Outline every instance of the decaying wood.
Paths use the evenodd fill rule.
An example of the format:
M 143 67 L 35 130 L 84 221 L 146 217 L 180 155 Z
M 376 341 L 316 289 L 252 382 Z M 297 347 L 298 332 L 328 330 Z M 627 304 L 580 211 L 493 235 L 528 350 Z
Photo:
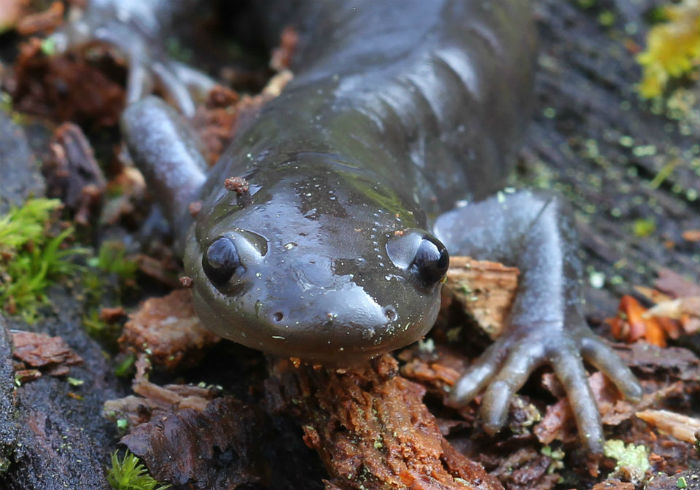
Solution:
M 152 298 L 144 302 L 138 311 L 130 315 L 119 341 L 123 350 L 131 350 L 142 353 L 147 351 L 155 364 L 171 370 L 183 364 L 191 366 L 201 359 L 204 350 L 218 341 L 218 337 L 202 326 L 194 311 L 191 289 L 179 289 L 162 298 Z
M 479 261 L 466 257 L 450 257 L 450 267 L 447 274 L 447 280 L 443 288 L 443 296 L 448 301 L 455 300 L 459 302 L 463 308 L 492 339 L 497 338 L 501 333 L 514 298 L 517 287 L 517 281 L 519 272 L 517 268 L 504 266 L 503 264 L 486 261 Z
M 636 416 L 663 432 L 671 435 L 681 440 L 692 444 L 696 442 L 697 432 L 700 431 L 700 419 L 686 416 L 666 410 L 644 410 L 636 413 Z
M 435 418 L 421 401 L 426 389 L 398 374 L 398 362 L 388 353 L 368 365 L 351 369 L 337 370 L 307 366 L 296 367 L 288 361 L 279 361 L 273 364 L 272 377 L 265 383 L 269 398 L 276 402 L 278 410 L 293 411 L 301 421 L 306 444 L 318 452 L 331 478 L 331 484 L 326 488 L 359 489 L 399 489 L 406 488 L 432 490 L 501 489 L 501 484 L 493 477 L 489 476 L 479 464 L 471 461 L 454 449 L 441 433 Z
M 496 478 L 489 477 L 480 465 L 469 460 L 454 449 L 441 433 L 436 420 L 422 401 L 426 389 L 400 375 L 397 361 L 389 354 L 376 361 L 360 367 L 339 370 L 295 365 L 285 360 L 273 361 L 272 376 L 266 384 L 266 398 L 273 401 L 272 411 L 289 411 L 297 416 L 304 429 L 304 441 L 318 452 L 334 484 L 341 488 L 397 489 L 406 487 L 432 489 L 502 489 Z M 194 408 L 203 413 L 211 398 L 191 397 L 190 388 L 173 386 L 161 387 L 148 381 L 144 374 L 146 352 L 157 366 L 170 370 L 175 369 L 184 360 L 198 359 L 203 350 L 218 339 L 203 328 L 193 310 L 191 289 L 181 289 L 161 298 L 150 298 L 129 318 L 120 341 L 122 347 L 140 352 L 139 370 L 132 388 L 137 395 L 107 402 L 104 410 L 113 419 L 125 417 L 140 435 L 138 440 L 156 441 L 148 432 L 162 430 L 158 424 L 147 425 L 155 412 L 175 414 L 182 410 Z M 465 257 L 454 257 L 448 276 L 445 307 L 452 297 L 490 333 L 500 331 L 517 286 L 517 270 L 497 263 L 476 261 Z M 152 447 L 137 446 L 141 454 L 152 454 Z
M 697 212 L 698 148 L 697 90 L 687 86 L 664 105 L 639 101 L 634 86 L 640 76 L 634 57 L 644 43 L 647 24 L 644 18 L 656 3 L 651 1 L 602 0 L 597 2 L 563 2 L 559 0 L 534 1 L 541 37 L 536 90 L 536 113 L 522 156 L 523 166 L 515 185 L 556 188 L 574 205 L 588 277 L 604 277 L 587 290 L 588 313 L 601 317 L 612 316 L 621 295 L 630 292 L 635 285 L 650 285 L 659 265 L 686 273 L 698 271 L 697 245 L 692 232 L 700 228 L 700 216 Z M 45 376 L 14 391 L 19 403 L 12 403 L 13 372 L 7 365 L 10 347 L 3 347 L 0 407 L 0 440 L 3 462 L 7 456 L 14 461 L 9 471 L 0 475 L 0 484 L 12 488 L 48 488 L 48 484 L 71 488 L 106 486 L 102 470 L 115 439 L 112 426 L 93 417 L 104 399 L 123 396 L 98 347 L 80 329 L 80 314 L 38 326 L 41 330 L 66 337 L 88 364 L 76 369 L 85 382 L 82 402 L 64 395 L 73 390 L 66 382 Z M 286 365 L 287 373 L 300 371 L 287 381 L 303 396 L 279 395 L 277 406 L 303 401 L 295 410 L 309 422 L 305 425 L 306 441 L 321 452 L 334 472 L 342 469 L 332 456 L 347 454 L 352 442 L 327 424 L 334 419 L 356 429 L 365 424 L 396 423 L 385 414 L 359 413 L 378 389 L 384 391 L 377 403 L 387 405 L 386 395 L 404 390 L 408 406 L 397 406 L 396 415 L 404 414 L 412 424 L 413 409 L 423 417 L 422 391 L 382 362 L 358 372 L 317 371 Z M 43 62 L 26 64 L 10 82 L 16 86 L 27 83 L 15 93 L 15 109 L 113 125 L 122 109 L 123 92 L 113 81 L 70 65 L 49 70 Z M 667 364 L 668 373 L 689 385 L 698 381 L 698 361 L 686 351 L 645 347 L 649 363 L 641 353 L 630 357 L 635 372 L 647 378 L 659 373 L 659 361 Z M 393 451 L 393 467 L 383 458 L 373 464 L 378 472 L 417 488 L 432 488 L 416 471 L 420 461 L 409 462 Z M 448 445 L 426 445 L 430 458 L 423 468 L 435 468 L 440 475 L 463 464 Z M 381 449 L 406 450 L 407 457 L 424 454 L 406 446 L 405 434 L 391 434 L 365 447 L 367 454 L 381 454 Z M 313 385 L 323 379 L 346 385 L 358 398 L 343 406 L 329 398 L 336 388 Z M 24 147 L 14 151 L 12 132 L 0 130 L 0 155 L 22 155 L 5 160 L 13 164 L 27 159 Z M 41 190 L 29 192 L 14 171 L 3 179 L 23 188 L 23 192 L 0 192 L 0 209 L 10 197 L 15 204 L 29 194 L 41 195 Z M 656 230 L 648 236 L 636 236 L 633 223 L 641 219 L 652 221 Z M 671 488 L 680 476 L 653 479 L 648 488 Z M 69 98 L 57 93 L 53 80 L 68 80 Z M 275 488 L 312 488 L 321 471 L 316 471 L 301 485 Z M 348 488 L 342 474 L 330 473 L 336 476 L 327 488 Z M 24 60 L 41 49 L 37 40 L 23 52 Z M 416 428 L 438 434 L 429 418 L 420 418 L 425 423 Z M 504 306 L 482 313 L 487 325 Z M 442 371 L 442 384 L 454 379 L 457 371 Z M 501 271 L 488 269 L 484 274 L 501 278 Z M 631 488 L 621 483 L 594 488 Z M 361 467 L 347 463 L 357 476 Z M 347 418 L 352 414 L 364 416 L 357 420 Z M 688 366 L 679 368 L 684 355 Z M 259 378 L 250 383 L 259 389 Z M 654 450 L 658 459 L 663 448 Z M 278 392 L 269 387 L 268 396 Z

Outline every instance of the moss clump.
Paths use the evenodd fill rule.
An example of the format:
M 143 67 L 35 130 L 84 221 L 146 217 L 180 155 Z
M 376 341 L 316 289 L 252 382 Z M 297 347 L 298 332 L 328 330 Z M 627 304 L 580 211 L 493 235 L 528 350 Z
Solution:
M 0 305 L 11 314 L 20 314 L 24 320 L 30 323 L 36 320 L 38 305 L 49 303 L 45 293 L 49 286 L 61 278 L 75 274 L 81 268 L 73 260 L 76 256 L 87 254 L 87 249 L 66 246 L 67 239 L 73 234 L 73 227 L 68 227 L 56 235 L 50 234 L 50 227 L 54 213 L 61 205 L 59 200 L 41 199 L 29 199 L 22 207 L 12 208 L 7 214 L 0 216 Z
M 88 261 L 88 265 L 97 269 L 102 272 L 110 274 L 114 274 L 122 281 L 126 283 L 133 280 L 138 269 L 138 264 L 133 260 L 127 257 L 125 248 L 122 243 L 115 241 L 104 241 L 100 247 L 97 257 L 92 258 Z
M 647 37 L 647 49 L 638 55 L 637 59 L 643 69 L 643 77 L 638 87 L 639 94 L 646 98 L 653 98 L 661 95 L 670 79 L 684 75 L 700 65 L 700 0 L 684 0 L 680 4 L 668 6 L 662 9 L 662 15 L 667 21 L 651 28 Z
M 159 485 L 158 481 L 151 477 L 146 468 L 135 455 L 127 451 L 122 460 L 120 461 L 116 450 L 111 456 L 111 468 L 108 469 L 107 476 L 108 483 L 116 490 L 163 490 L 170 487 L 170 485 Z

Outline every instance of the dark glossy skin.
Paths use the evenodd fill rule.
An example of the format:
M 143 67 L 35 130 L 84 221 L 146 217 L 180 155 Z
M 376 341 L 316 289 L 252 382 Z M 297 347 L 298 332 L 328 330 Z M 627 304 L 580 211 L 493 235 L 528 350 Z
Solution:
M 447 264 L 440 240 L 451 253 L 503 261 L 521 268 L 521 281 L 507 330 L 453 388 L 452 403 L 464 404 L 485 389 L 481 410 L 487 430 L 496 431 L 504 423 L 510 399 L 537 365 L 550 364 L 567 390 L 586 446 L 597 453 L 602 450 L 602 432 L 597 410 L 585 377 L 583 358 L 606 373 L 630 398 L 640 397 L 640 387 L 626 366 L 590 330 L 583 319 L 580 275 L 569 218 L 560 199 L 522 191 L 487 197 L 502 185 L 529 115 L 535 36 L 527 3 L 516 0 L 508 2 L 450 0 L 371 2 L 301 2 L 293 9 L 298 17 L 282 18 L 277 25 L 296 21 L 303 34 L 293 82 L 243 129 L 215 167 L 207 173 L 192 138 L 176 113 L 157 98 L 141 98 L 145 87 L 130 88 L 140 99 L 126 110 L 122 124 L 133 158 L 142 169 L 177 233 L 187 274 L 193 278 L 196 310 L 206 326 L 224 337 L 271 353 L 344 366 L 405 345 L 422 337 L 432 326 L 439 308 L 441 280 Z M 191 106 L 185 89 L 171 78 L 158 78 L 185 114 Z M 242 175 L 251 185 L 247 195 L 225 189 L 225 178 Z M 186 209 L 189 202 L 202 199 L 202 210 L 193 221 Z M 140 67 L 155 53 L 130 57 Z M 460 200 L 479 202 L 455 208 Z

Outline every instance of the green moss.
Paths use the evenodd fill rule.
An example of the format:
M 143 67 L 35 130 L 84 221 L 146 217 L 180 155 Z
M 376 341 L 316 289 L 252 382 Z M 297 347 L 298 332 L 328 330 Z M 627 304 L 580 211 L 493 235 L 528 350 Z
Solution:
M 133 354 L 130 354 L 125 358 L 115 367 L 114 372 L 116 376 L 121 377 L 128 377 L 132 374 L 136 358 Z
M 646 219 L 638 219 L 634 221 L 633 228 L 634 235 L 641 238 L 647 237 L 653 234 L 656 230 L 656 223 L 654 219 L 648 218 Z
M 56 44 L 53 38 L 50 37 L 45 39 L 41 43 L 40 48 L 43 54 L 47 56 L 53 56 L 56 52 Z
M 598 16 L 598 20 L 599 24 L 605 27 L 610 27 L 615 23 L 616 17 L 613 12 L 608 10 L 603 10 Z
M 104 241 L 99 249 L 98 256 L 93 258 L 88 261 L 88 265 L 108 274 L 115 274 L 123 281 L 133 280 L 138 267 L 137 263 L 126 256 L 125 246 L 122 243 L 114 241 Z
M 12 96 L 6 92 L 0 91 L 0 110 L 7 113 L 11 113 L 13 109 Z
M 107 476 L 108 483 L 116 490 L 163 490 L 170 487 L 170 485 L 160 485 L 148 472 L 145 466 L 141 463 L 137 457 L 128 451 L 120 462 L 117 451 L 111 454 L 111 468 L 108 469 Z
M 83 277 L 83 286 L 86 292 L 86 313 L 83 317 L 83 325 L 88 334 L 111 349 L 116 350 L 116 342 L 122 331 L 122 323 L 108 323 L 103 320 L 100 315 L 101 308 L 107 304 L 111 306 L 119 306 L 124 292 L 135 285 L 135 278 L 138 268 L 138 264 L 126 255 L 126 251 L 123 243 L 112 241 L 104 241 L 96 256 L 88 260 L 89 267 Z
M 38 305 L 49 303 L 46 293 L 47 288 L 62 278 L 76 274 L 82 268 L 72 260 L 87 253 L 87 249 L 66 246 L 66 241 L 73 233 L 74 229 L 70 226 L 57 235 L 52 235 L 49 230 L 52 220 L 53 212 L 61 206 L 59 200 L 42 199 L 29 199 L 22 207 L 13 208 L 6 214 L 0 217 L 0 305 L 11 314 L 20 314 L 24 320 L 30 323 L 36 320 Z
M 666 181 L 671 174 L 678 165 L 680 160 L 676 159 L 670 162 L 663 167 L 649 184 L 650 188 L 656 189 Z

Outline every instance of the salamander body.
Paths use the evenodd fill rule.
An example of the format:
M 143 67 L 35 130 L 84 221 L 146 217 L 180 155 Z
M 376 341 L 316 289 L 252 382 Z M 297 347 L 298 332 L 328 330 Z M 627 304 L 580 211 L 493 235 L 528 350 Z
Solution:
M 513 19 L 529 17 L 522 1 L 495 6 L 487 2 L 406 1 L 400 10 L 391 2 L 379 5 L 347 3 L 317 6 L 303 13 L 306 18 L 324 18 L 303 39 L 294 69 L 295 79 L 241 133 L 208 176 L 200 194 L 203 205 L 193 228 L 178 226 L 180 233 L 186 233 L 185 270 L 195 281 L 195 296 L 200 316 L 221 335 L 265 351 L 323 362 L 349 363 L 419 340 L 433 325 L 439 305 L 440 281 L 447 266 L 446 253 L 438 275 L 424 277 L 410 266 L 424 237 L 442 251 L 442 245 L 432 236 L 431 227 L 439 212 L 453 208 L 457 200 L 484 197 L 499 187 L 511 163 L 529 112 L 534 36 L 531 23 L 512 33 Z M 224 285 L 213 284 L 202 265 L 208 245 L 227 233 L 239 249 L 244 239 L 265 255 L 240 257 L 240 266 Z M 242 200 L 223 186 L 226 177 L 243 176 L 251 185 L 250 200 Z
M 385 2 L 359 1 L 282 3 L 261 31 L 274 31 L 285 24 L 297 25 L 302 38 L 293 66 L 294 80 L 244 127 L 213 169 L 208 170 L 182 118 L 158 99 L 145 96 L 146 65 L 155 58 L 153 73 L 185 113 L 192 111 L 185 87 L 174 81 L 180 73 L 189 83 L 200 80 L 180 65 L 162 61 L 152 51 L 145 54 L 119 38 L 115 43 L 131 54 L 130 101 L 121 123 L 133 158 L 141 168 L 177 234 L 187 275 L 193 278 L 196 311 L 206 326 L 224 337 L 270 353 L 332 364 L 351 364 L 406 345 L 424 336 L 435 322 L 449 253 L 503 261 L 521 268 L 520 286 L 507 331 L 453 388 L 454 404 L 465 403 L 486 388 L 481 408 L 487 430 L 496 430 L 504 422 L 510 398 L 538 364 L 550 363 L 571 396 L 584 441 L 593 451 L 600 451 L 602 438 L 599 417 L 585 378 L 582 356 L 609 375 L 629 397 L 639 397 L 640 387 L 626 366 L 589 330 L 583 318 L 580 273 L 571 223 L 564 203 L 555 197 L 523 191 L 494 195 L 509 171 L 531 110 L 535 33 L 527 2 L 478 0 L 412 0 Z M 88 23 L 105 25 L 110 3 L 104 0 L 87 14 Z M 141 28 L 139 38 L 157 39 L 166 22 Z M 231 191 L 223 184 L 232 176 L 246 179 L 248 190 Z M 202 201 L 201 211 L 193 218 L 187 208 L 192 201 Z M 135 22 L 122 16 L 120 28 Z

